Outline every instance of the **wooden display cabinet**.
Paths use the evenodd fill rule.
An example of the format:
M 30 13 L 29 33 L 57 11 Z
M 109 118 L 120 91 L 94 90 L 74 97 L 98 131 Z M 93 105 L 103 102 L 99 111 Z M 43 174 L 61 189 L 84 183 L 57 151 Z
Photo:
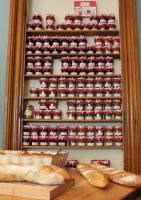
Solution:
M 140 127 L 140 99 L 139 76 L 138 54 L 137 43 L 136 16 L 135 2 L 132 0 L 130 2 L 127 0 L 123 1 L 119 0 L 120 22 L 121 53 L 116 55 L 110 54 L 116 58 L 121 58 L 122 70 L 122 92 L 123 114 L 124 136 L 124 169 L 139 173 L 141 172 L 141 166 L 140 162 L 141 158 L 140 151 Z M 25 34 L 26 30 L 25 26 L 26 22 L 26 11 L 27 1 L 25 0 L 18 1 L 12 0 L 10 10 L 10 25 L 9 32 L 8 55 L 7 72 L 6 93 L 5 110 L 4 149 L 21 149 L 21 137 L 22 123 L 27 119 L 23 120 L 23 109 L 22 111 L 23 99 L 28 100 L 31 98 L 23 95 L 23 87 L 24 79 L 37 79 L 43 76 L 37 75 L 24 75 L 24 71 L 23 66 L 25 54 Z M 44 30 L 42 31 L 27 31 L 28 34 L 38 34 L 63 35 L 61 34 L 70 35 L 77 35 L 82 34 L 90 36 L 99 34 L 100 35 L 116 35 L 120 32 L 118 30 L 110 31 L 50 31 Z M 55 58 L 59 58 L 64 54 L 57 54 L 52 56 Z M 61 122 L 69 122 L 69 120 L 61 120 Z M 91 120 L 91 122 L 95 122 L 97 120 Z M 49 76 L 44 76 L 45 77 L 52 77 L 53 75 Z M 36 98 L 31 100 L 36 100 L 40 98 Z M 81 54 L 81 56 L 85 56 L 85 54 Z M 120 74 L 116 74 L 116 76 L 120 76 Z M 61 75 L 54 75 L 58 77 Z M 65 76 L 63 77 L 69 77 L 69 75 Z M 110 120 L 111 122 L 117 120 Z M 32 121 L 38 121 L 33 119 Z M 59 96 L 57 99 L 59 100 Z M 71 54 L 65 55 L 66 56 Z M 63 99 L 66 100 L 67 98 Z

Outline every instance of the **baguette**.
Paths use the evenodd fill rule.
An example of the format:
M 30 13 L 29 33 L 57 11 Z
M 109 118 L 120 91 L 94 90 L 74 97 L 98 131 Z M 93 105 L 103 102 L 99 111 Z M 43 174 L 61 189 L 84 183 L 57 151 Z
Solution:
M 3 166 L 0 166 L 0 181 L 4 182 L 19 181 L 24 181 L 28 182 L 41 184 L 52 185 L 61 184 L 67 181 L 71 180 L 71 177 L 67 171 L 59 167 L 55 166 L 42 165 L 38 166 L 34 166 L 30 165 L 29 166 L 11 165 L 7 165 Z
M 90 184 L 96 187 L 102 188 L 106 188 L 107 187 L 109 183 L 107 178 L 105 176 L 94 169 L 88 164 L 79 164 L 77 167 L 77 169 L 81 175 L 82 175 L 87 179 Z
M 95 170 L 96 170 L 104 175 L 111 181 L 115 183 L 116 183 L 127 186 L 136 187 L 141 187 L 141 176 L 137 175 L 136 175 L 133 173 L 127 172 L 123 170 L 118 170 L 115 168 L 109 168 L 109 167 L 97 164 L 91 164 L 91 167 Z

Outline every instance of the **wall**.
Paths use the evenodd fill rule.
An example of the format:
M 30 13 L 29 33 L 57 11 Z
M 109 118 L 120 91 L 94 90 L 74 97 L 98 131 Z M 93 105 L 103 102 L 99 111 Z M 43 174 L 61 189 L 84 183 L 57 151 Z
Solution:
M 56 22 L 57 23 L 61 23 L 65 20 L 64 19 L 65 14 L 72 13 L 73 13 L 73 1 L 75 0 L 69 0 L 66 4 L 66 0 L 58 0 L 58 3 L 56 7 L 56 2 L 51 0 L 40 0 L 40 5 L 38 0 L 30 0 L 29 8 L 28 12 L 29 18 L 30 21 L 32 18 L 33 14 L 42 14 L 44 20 L 47 13 L 52 13 L 57 17 Z M 115 167 L 122 168 L 123 166 L 123 151 L 121 150 L 69 150 L 69 158 L 72 159 L 78 159 L 81 161 L 86 162 L 90 162 L 91 159 L 110 159 L 112 162 L 112 166 Z M 107 0 L 105 5 L 105 0 L 98 0 L 97 13 L 104 13 L 106 14 L 113 13 L 115 14 L 117 19 L 119 18 L 118 13 L 118 1 L 116 0 Z M 59 69 L 60 64 L 58 59 L 58 61 L 55 60 L 54 67 L 55 65 L 55 72 L 53 73 L 59 73 L 58 69 Z M 119 73 L 120 64 L 117 60 L 116 63 L 116 73 Z M 65 106 L 62 101 L 60 108 L 64 111 L 65 114 Z M 35 104 L 35 100 L 33 104 L 33 102 L 28 102 L 33 105 L 34 103 L 34 108 L 38 108 L 38 104 Z M 33 86 L 35 84 L 37 87 L 37 82 L 33 81 L 29 83 Z M 93 37 L 91 37 L 91 40 L 93 44 Z M 44 22 L 45 24 L 45 19 Z
M 10 0 L 0 0 L 0 50 L 1 48 L 0 55 L 0 148 L 2 147 L 3 133 L 4 111 L 4 104 L 5 88 L 6 66 L 7 48 L 8 34 L 9 18 L 9 14 Z

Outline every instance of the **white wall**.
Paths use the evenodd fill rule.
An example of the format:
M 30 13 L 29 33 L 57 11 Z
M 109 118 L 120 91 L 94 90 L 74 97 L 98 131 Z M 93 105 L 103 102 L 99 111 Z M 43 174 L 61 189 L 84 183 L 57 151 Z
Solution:
M 28 11 L 30 21 L 34 13 L 35 14 L 42 14 L 45 20 L 45 18 L 46 14 L 53 13 L 56 17 L 56 23 L 60 23 L 64 22 L 64 18 L 65 14 L 73 13 L 73 0 L 39 0 L 30 0 L 29 3 L 29 7 Z M 123 151 L 121 150 L 69 150 L 69 158 L 72 159 L 78 159 L 83 162 L 90 162 L 91 159 L 110 159 L 113 167 L 123 168 Z M 109 14 L 113 13 L 115 14 L 117 19 L 119 18 L 118 11 L 118 0 L 97 0 L 97 13 L 100 14 Z M 116 73 L 119 73 L 120 69 L 120 64 L 117 60 L 116 64 L 115 69 L 116 67 Z M 56 60 L 55 69 L 59 68 L 58 67 L 58 63 Z M 34 80 L 29 83 L 33 85 Z M 58 71 L 54 72 L 57 73 L 57 72 Z M 36 103 L 35 106 L 37 105 Z

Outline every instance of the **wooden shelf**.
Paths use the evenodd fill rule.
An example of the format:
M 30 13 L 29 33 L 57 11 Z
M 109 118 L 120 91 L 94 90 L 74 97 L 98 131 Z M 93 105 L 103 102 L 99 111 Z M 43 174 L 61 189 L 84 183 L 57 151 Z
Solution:
M 101 147 L 94 147 L 96 146 L 92 147 L 86 146 L 85 147 L 81 147 L 75 146 L 76 147 L 68 146 L 60 146 L 62 147 L 58 146 L 22 146 L 22 149 L 36 149 L 34 148 L 39 149 L 89 149 L 87 150 L 92 149 L 123 149 L 123 146 L 117 147 L 117 146 L 103 147 L 105 146 Z
M 88 77 L 92 78 L 97 77 L 121 77 L 121 74 L 106 75 L 71 75 L 57 74 L 43 75 L 45 74 L 39 75 L 34 75 L 36 74 L 32 75 L 29 75 L 25 74 L 24 77 L 29 78 L 36 78 L 34 79 L 44 77 L 50 78 L 53 77 L 59 77 L 57 78 L 63 77 L 67 78 L 74 77 L 74 78 L 81 77 L 88 78 Z
M 26 33 L 31 35 L 35 34 L 33 35 L 70 35 L 68 36 L 73 35 L 71 36 L 76 35 L 83 35 L 88 36 L 103 35 L 103 36 L 106 35 L 111 35 L 111 36 L 115 35 L 119 35 L 119 31 L 118 29 L 112 30 L 51 30 L 45 29 L 47 30 L 27 30 Z
M 85 123 L 90 122 L 122 122 L 122 120 L 115 120 L 117 119 L 108 120 L 102 119 L 104 120 L 93 120 L 95 119 L 91 120 L 72 120 L 64 119 L 56 120 L 50 119 L 52 120 L 40 119 L 23 119 L 24 122 L 57 122 L 61 123 L 68 122 L 76 122 L 74 123 L 79 122 L 87 122 Z
M 73 54 L 69 53 L 61 54 L 62 53 L 52 54 L 54 53 L 44 54 L 42 53 L 38 54 L 34 53 L 30 54 L 29 53 L 27 54 L 26 52 L 26 56 L 45 56 L 43 57 L 48 56 L 52 56 L 52 57 L 57 59 L 62 57 L 65 56 L 87 56 L 85 57 L 92 56 L 111 56 L 115 58 L 119 58 L 120 56 L 120 54 L 112 54 L 114 53 L 106 54 L 104 53 L 100 54 L 94 53 L 92 54 L 84 53 L 83 54 L 79 53 L 81 54 L 77 53 Z
M 27 100 L 38 100 L 43 99 L 47 99 L 51 100 L 49 99 L 62 100 L 77 99 L 85 99 L 83 100 L 87 99 L 85 100 L 92 99 L 122 99 L 122 97 L 108 97 L 110 98 L 106 97 L 35 97 L 25 96 L 24 99 Z

